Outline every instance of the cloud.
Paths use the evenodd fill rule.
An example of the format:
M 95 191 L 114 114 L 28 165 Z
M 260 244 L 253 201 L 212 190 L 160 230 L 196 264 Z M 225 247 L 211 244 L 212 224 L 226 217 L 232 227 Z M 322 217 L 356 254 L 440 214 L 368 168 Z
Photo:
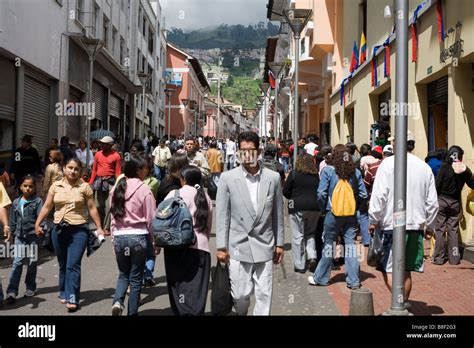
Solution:
M 194 29 L 203 28 L 211 26 L 217 26 L 221 24 L 240 24 L 244 25 L 255 24 L 261 21 L 267 22 L 266 14 L 267 12 L 266 5 L 269 0 L 160 0 L 160 2 L 165 19 L 167 28 L 175 27 L 183 29 Z

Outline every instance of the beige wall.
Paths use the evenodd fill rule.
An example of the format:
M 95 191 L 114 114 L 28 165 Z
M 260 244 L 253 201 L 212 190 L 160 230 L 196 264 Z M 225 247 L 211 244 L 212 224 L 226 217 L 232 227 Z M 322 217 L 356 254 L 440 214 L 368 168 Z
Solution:
M 453 67 L 449 58 L 444 64 L 439 62 L 440 46 L 437 35 L 436 3 L 418 20 L 418 60 L 417 64 L 411 62 L 411 33 L 409 37 L 409 63 L 408 102 L 418 106 L 416 113 L 409 115 L 408 128 L 415 133 L 416 141 L 415 154 L 421 158 L 425 158 L 428 148 L 427 133 L 428 129 L 427 84 L 443 76 L 448 76 L 448 140 L 449 146 L 457 144 L 465 150 L 464 162 L 474 170 L 474 95 L 472 77 L 472 64 L 474 60 L 474 3 L 470 0 L 445 1 L 445 32 L 459 21 L 463 24 L 460 38 L 464 40 L 464 51 L 458 67 Z M 354 123 L 355 143 L 359 145 L 370 140 L 370 127 L 378 113 L 378 94 L 391 87 L 392 101 L 395 101 L 395 78 L 389 79 L 383 78 L 383 55 L 378 56 L 378 69 L 379 87 L 375 89 L 371 86 L 371 68 L 370 64 L 357 74 L 345 88 L 346 96 L 346 109 L 354 108 L 355 119 Z M 384 22 L 383 8 L 391 0 L 369 0 L 368 47 L 370 60 L 373 45 L 381 43 L 389 34 L 391 27 Z M 348 132 L 343 108 L 339 103 L 339 92 L 331 97 L 331 144 L 345 143 Z M 357 0 L 344 2 L 343 16 L 345 41 L 343 50 L 346 56 L 350 57 L 354 36 L 353 31 L 357 26 L 357 16 L 354 16 Z M 469 214 L 464 214 L 465 218 L 461 223 L 461 234 L 463 242 L 473 242 L 474 219 Z M 395 77 L 396 67 L 394 42 L 391 48 L 391 75 Z M 412 16 L 414 8 L 422 1 L 410 1 L 410 16 Z M 453 36 L 445 40 L 445 48 L 453 43 Z M 463 192 L 463 205 L 470 189 L 466 188 Z M 391 120 L 392 132 L 394 129 L 394 116 Z M 433 72 L 428 74 L 429 66 Z M 339 87 L 339 83 L 333 90 Z

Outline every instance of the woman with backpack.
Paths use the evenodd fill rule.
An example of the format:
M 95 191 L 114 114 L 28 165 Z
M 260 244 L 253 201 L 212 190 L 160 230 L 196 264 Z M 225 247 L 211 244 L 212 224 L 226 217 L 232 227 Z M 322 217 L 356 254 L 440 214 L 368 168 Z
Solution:
M 367 192 L 360 171 L 356 171 L 356 166 L 349 151 L 343 144 L 334 146 L 331 158 L 332 166 L 327 166 L 322 173 L 317 193 L 317 197 L 321 210 L 326 211 L 323 236 L 324 242 L 322 257 L 313 276 L 308 277 L 309 285 L 327 286 L 329 282 L 334 251 L 333 247 L 339 234 L 342 234 L 344 241 L 345 270 L 347 287 L 351 289 L 356 289 L 360 287 L 359 272 L 359 264 L 355 241 L 358 223 L 356 213 L 358 208 L 367 198 Z
M 181 188 L 180 173 L 181 169 L 188 165 L 189 163 L 188 157 L 186 153 L 175 153 L 171 158 L 169 162 L 169 174 L 161 181 L 157 191 L 156 202 L 158 206 L 172 190 L 176 190 Z
M 200 170 L 197 166 L 188 165 L 180 170 L 180 179 L 182 187 L 179 191 L 179 195 L 183 200 L 192 216 L 194 232 L 196 236 L 196 241 L 193 245 L 180 249 L 174 249 L 164 248 L 164 258 L 170 303 L 175 315 L 203 315 L 205 308 L 209 284 L 211 261 L 209 247 L 209 239 L 212 228 L 212 202 L 202 186 L 202 175 Z M 171 191 L 165 199 L 174 198 L 175 192 Z
M 112 309 L 112 315 L 121 315 L 124 308 L 124 302 L 128 286 L 130 285 L 130 292 L 128 302 L 128 315 L 137 315 L 147 253 L 147 244 L 154 239 L 151 233 L 151 222 L 155 215 L 156 205 L 151 189 L 142 181 L 148 173 L 148 162 L 142 157 L 131 157 L 124 165 L 124 176 L 118 182 L 111 192 L 111 230 L 113 237 L 114 250 L 119 270 L 119 274 Z
M 319 185 L 319 177 L 318 172 L 314 164 L 314 157 L 308 154 L 303 154 L 298 156 L 296 164 L 296 169 L 290 172 L 283 189 L 283 194 L 288 200 L 288 207 L 290 222 L 292 233 L 292 247 L 294 267 L 294 271 L 300 273 L 305 273 L 308 265 L 309 271 L 314 272 L 317 264 L 316 259 L 316 231 L 320 214 L 319 209 L 314 191 Z

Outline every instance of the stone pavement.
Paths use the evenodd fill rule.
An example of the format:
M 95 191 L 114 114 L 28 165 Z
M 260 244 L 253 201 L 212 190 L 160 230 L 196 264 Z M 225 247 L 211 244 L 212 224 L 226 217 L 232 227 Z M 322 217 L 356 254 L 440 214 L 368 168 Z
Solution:
M 412 305 L 411 312 L 415 315 L 474 315 L 474 265 L 468 261 L 462 260 L 460 265 L 451 265 L 447 263 L 442 266 L 432 265 L 428 257 L 430 249 L 430 242 L 425 240 L 425 254 L 424 273 L 412 272 L 413 285 L 409 301 Z M 362 262 L 360 275 L 363 287 L 370 289 L 373 293 L 375 315 L 379 315 L 390 308 L 391 300 L 391 294 L 386 287 L 381 272 L 367 265 L 365 256 Z M 340 314 L 349 315 L 350 291 L 346 286 L 344 271 L 342 267 L 340 271 L 333 271 L 328 290 L 335 302 Z
M 81 309 L 75 313 L 68 314 L 64 305 L 59 303 L 57 290 L 58 274 L 58 266 L 56 258 L 42 251 L 39 263 L 37 279 L 38 293 L 34 298 L 23 298 L 24 286 L 25 266 L 20 287 L 20 296 L 14 304 L 6 304 L 0 311 L 0 315 L 110 315 L 112 302 L 117 276 L 117 268 L 109 236 L 106 243 L 94 254 L 89 257 L 84 256 L 82 264 L 81 303 Z M 304 275 L 294 272 L 291 258 L 290 241 L 291 234 L 287 219 L 285 219 L 285 241 L 286 239 L 284 264 L 274 268 L 274 288 L 272 310 L 272 315 L 339 315 L 335 302 L 328 293 L 327 288 L 312 287 L 307 284 L 308 272 Z M 155 278 L 157 285 L 153 287 L 144 288 L 142 292 L 142 304 L 140 308 L 140 315 L 172 315 L 167 293 L 166 279 L 164 269 L 163 256 L 158 255 L 155 270 Z M 0 272 L 4 293 L 8 284 L 8 279 L 11 269 L 11 260 L 0 260 Z M 215 224 L 210 243 L 211 250 L 215 250 Z M 205 313 L 210 313 L 210 290 Z M 253 303 L 248 311 L 251 315 L 253 307 Z M 212 257 L 213 265 L 215 265 L 215 257 Z

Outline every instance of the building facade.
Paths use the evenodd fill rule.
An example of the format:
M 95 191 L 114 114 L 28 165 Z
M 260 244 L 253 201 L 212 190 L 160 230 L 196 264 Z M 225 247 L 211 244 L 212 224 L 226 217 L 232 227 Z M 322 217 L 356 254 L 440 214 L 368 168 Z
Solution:
M 167 43 L 167 66 L 165 74 L 166 76 L 166 87 L 175 90 L 171 97 L 170 108 L 170 134 L 176 136 L 201 135 L 206 122 L 205 99 L 210 89 L 208 82 L 197 59 L 174 45 Z M 166 119 L 166 129 L 168 129 L 168 119 Z M 168 116 L 168 103 L 166 106 Z
M 409 1 L 409 38 L 408 103 L 405 107 L 408 115 L 408 129 L 414 133 L 416 140 L 415 154 L 421 158 L 425 157 L 430 150 L 458 145 L 465 150 L 464 160 L 469 167 L 474 167 L 474 53 L 474 6 L 470 0 L 438 0 L 444 10 L 440 13 L 437 0 L 420 1 Z M 396 109 L 395 100 L 396 69 L 394 21 L 395 11 L 391 0 L 368 0 L 364 1 L 336 1 L 337 8 L 336 27 L 343 28 L 336 36 L 338 52 L 334 52 L 335 72 L 333 76 L 332 94 L 330 98 L 331 144 L 353 141 L 357 144 L 378 142 L 376 130 L 382 127 L 389 133 L 394 131 Z M 354 40 L 358 46 L 362 29 L 365 28 L 368 51 L 367 60 L 350 75 L 347 62 L 350 58 Z M 464 211 L 464 221 L 461 225 L 461 239 L 466 244 L 473 244 L 474 219 Z M 414 21 L 414 12 L 418 7 L 416 44 L 413 45 L 411 27 Z M 438 13 L 444 21 L 445 33 L 444 41 L 438 38 Z M 384 18 L 385 6 L 391 6 L 392 18 Z M 463 193 L 463 203 L 469 190 L 465 189 Z M 373 46 L 381 46 L 374 54 Z M 377 83 L 372 82 L 377 71 Z M 353 13 L 360 13 L 359 18 Z M 342 82 L 344 87 L 341 94 Z
M 86 118 L 90 118 L 90 130 L 107 129 L 114 133 L 117 142 L 127 148 L 134 136 L 142 136 L 154 125 L 156 131 L 163 130 L 164 118 L 159 119 L 160 112 L 164 113 L 164 94 L 159 92 L 160 84 L 164 86 L 163 76 L 165 39 L 160 29 L 160 18 L 152 9 L 148 0 L 60 0 L 50 1 L 6 0 L 0 2 L 0 120 L 0 162 L 6 162 L 24 134 L 34 135 L 33 142 L 42 156 L 48 146 L 49 140 L 67 135 L 73 143 L 86 136 Z M 86 39 L 101 39 L 103 46 L 93 62 L 93 76 L 90 105 L 88 100 L 90 61 L 84 43 Z M 147 112 L 144 118 L 143 105 L 140 101 L 142 89 L 136 73 L 144 71 L 153 75 L 146 91 L 148 95 Z M 88 106 L 92 106 L 93 115 L 88 112 Z M 161 50 L 161 59 L 156 59 Z

